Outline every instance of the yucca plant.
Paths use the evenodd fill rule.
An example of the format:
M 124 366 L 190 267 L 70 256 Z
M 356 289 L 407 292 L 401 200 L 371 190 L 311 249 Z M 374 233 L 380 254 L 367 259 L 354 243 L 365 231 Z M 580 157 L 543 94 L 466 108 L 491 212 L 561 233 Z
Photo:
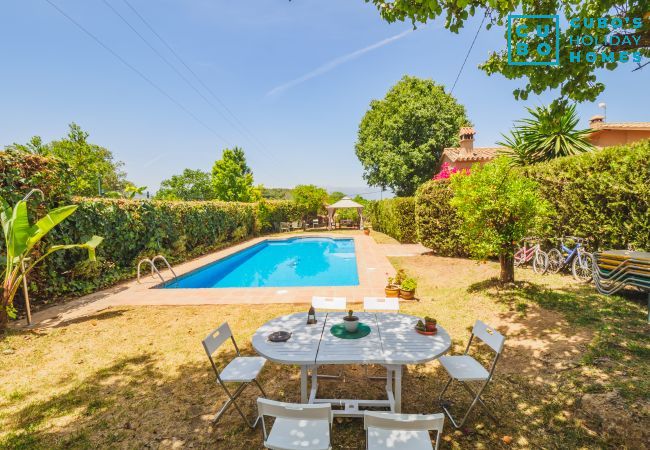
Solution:
M 39 263 L 51 254 L 57 251 L 76 248 L 86 249 L 90 260 L 95 261 L 95 249 L 102 242 L 103 238 L 99 236 L 94 236 L 84 244 L 52 245 L 32 260 L 28 259 L 37 244 L 56 226 L 77 210 L 77 205 L 72 205 L 55 208 L 31 225 L 28 216 L 27 201 L 33 193 L 38 192 L 42 195 L 41 190 L 32 190 L 12 207 L 2 198 L 0 198 L 0 218 L 5 239 L 6 254 L 2 288 L 1 289 L 2 299 L 0 305 L 0 330 L 5 328 L 10 317 L 15 318 L 15 309 L 13 305 L 13 301 L 24 277 Z
M 592 130 L 588 129 L 576 129 L 579 121 L 575 104 L 569 105 L 559 102 L 545 107 L 527 108 L 531 117 L 519 120 L 509 136 L 504 136 L 505 141 L 498 143 L 510 148 L 502 152 L 511 157 L 513 164 L 522 165 L 551 160 L 559 157 L 574 155 L 592 150 L 593 146 L 587 139 Z

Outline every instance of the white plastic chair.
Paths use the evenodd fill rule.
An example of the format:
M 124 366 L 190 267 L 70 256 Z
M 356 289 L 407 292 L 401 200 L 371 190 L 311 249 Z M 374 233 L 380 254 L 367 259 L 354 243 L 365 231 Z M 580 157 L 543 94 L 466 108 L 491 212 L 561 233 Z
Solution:
M 480 397 L 491 379 L 498 360 L 503 350 L 505 338 L 501 333 L 477 319 L 467 346 L 463 355 L 453 356 L 443 356 L 438 359 L 450 377 L 439 397 L 439 401 L 455 428 L 459 428 L 463 426 L 471 411 L 477 403 L 481 404 L 490 418 L 496 422 L 498 422 Z M 444 394 L 454 379 L 458 381 L 474 398 L 466 413 L 459 424 L 457 424 L 443 399 Z M 488 372 L 481 364 L 468 354 L 471 345 L 475 336 L 487 345 L 496 353 Z M 466 382 L 483 382 L 477 393 Z
M 213 423 L 217 422 L 231 404 L 234 405 L 237 410 L 249 427 L 255 428 L 257 421 L 251 423 L 246 417 L 236 402 L 237 398 L 250 383 L 254 383 L 266 398 L 266 394 L 257 380 L 258 375 L 266 363 L 266 359 L 262 357 L 242 357 L 233 335 L 227 323 L 224 323 L 216 329 L 211 332 L 202 342 L 215 374 L 218 382 L 227 394 L 228 399 L 213 419 Z M 221 345 L 230 338 L 235 348 L 237 356 L 231 361 L 220 372 L 212 356 Z M 241 383 L 233 393 L 226 387 L 225 383 Z
M 262 425 L 265 447 L 272 450 L 302 450 L 306 449 L 321 450 L 327 450 L 331 449 L 330 439 L 333 416 L 330 404 L 294 404 L 280 402 L 259 397 L 257 401 L 258 409 L 258 420 L 262 420 Z M 265 416 L 276 418 L 268 433 L 264 419 Z
M 329 310 L 335 310 L 346 311 L 347 301 L 346 297 L 334 297 L 312 296 L 312 305 L 316 310 L 320 309 Z
M 435 431 L 435 450 L 439 448 L 444 422 L 444 413 L 427 415 L 413 414 L 399 414 L 369 411 L 364 411 L 364 428 L 366 432 L 366 449 L 371 450 L 433 450 L 434 448 L 431 443 L 430 431 Z
M 364 297 L 364 310 L 367 312 L 384 311 L 395 312 L 399 311 L 399 298 L 367 297 Z

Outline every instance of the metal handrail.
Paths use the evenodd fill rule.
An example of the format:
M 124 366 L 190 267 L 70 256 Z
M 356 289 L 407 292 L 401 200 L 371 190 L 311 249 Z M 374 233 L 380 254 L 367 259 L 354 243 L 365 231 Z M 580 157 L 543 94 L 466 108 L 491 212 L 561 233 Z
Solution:
M 164 256 L 159 254 L 160 255 L 156 255 L 151 261 L 155 268 L 155 261 L 158 259 L 162 259 L 164 263 L 165 263 L 167 267 L 171 272 L 173 275 L 175 279 L 177 276 L 176 274 L 167 260 Z
M 149 263 L 151 266 L 151 274 L 153 277 L 154 271 L 158 275 L 162 282 L 164 283 L 165 281 L 153 262 L 153 261 L 147 258 L 143 258 L 138 264 L 137 269 L 137 282 L 141 284 L 140 277 L 140 273 L 141 265 L 144 263 Z

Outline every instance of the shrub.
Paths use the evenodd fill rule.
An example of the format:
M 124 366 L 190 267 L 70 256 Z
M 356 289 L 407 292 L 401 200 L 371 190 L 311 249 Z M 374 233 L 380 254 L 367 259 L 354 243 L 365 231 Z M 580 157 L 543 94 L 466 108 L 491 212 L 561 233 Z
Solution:
M 32 189 L 36 188 L 42 191 L 49 206 L 56 206 L 69 203 L 71 199 L 69 185 L 73 175 L 68 165 L 58 159 L 20 152 L 12 151 L 0 151 L 0 197 L 4 198 L 9 204 L 15 204 L 20 200 Z M 41 198 L 35 195 L 34 199 Z
M 257 229 L 262 232 L 270 232 L 279 231 L 279 224 L 280 222 L 301 220 L 302 210 L 296 202 L 285 200 L 261 200 L 258 204 L 257 220 L 258 219 Z
M 451 179 L 451 187 L 453 196 L 450 202 L 462 220 L 461 228 L 470 253 L 474 258 L 482 260 L 498 255 L 501 267 L 500 282 L 514 282 L 514 256 L 516 249 L 516 243 L 533 231 L 538 223 L 548 215 L 549 204 L 540 196 L 536 182 L 511 169 L 508 158 L 502 156 L 489 163 L 474 169 L 471 176 L 454 175 Z
M 556 211 L 552 221 L 552 231 L 547 237 L 567 235 L 575 235 L 587 238 L 592 249 L 626 249 L 628 244 L 640 249 L 650 250 L 650 139 L 629 145 L 611 147 L 570 157 L 561 158 L 522 169 L 527 176 L 537 181 L 543 197 L 551 203 Z
M 97 234 L 104 237 L 104 241 L 97 251 L 98 262 L 93 266 L 83 262 L 83 252 L 70 252 L 66 254 L 56 254 L 42 266 L 35 276 L 30 277 L 31 288 L 34 298 L 54 298 L 88 293 L 134 276 L 137 263 L 141 258 L 153 256 L 160 253 L 165 254 L 172 264 L 224 247 L 252 236 L 256 230 L 257 204 L 251 203 L 219 202 L 215 201 L 197 202 L 146 201 L 115 199 L 74 198 L 78 208 L 74 216 L 50 233 L 54 242 L 76 242 Z
M 424 184 L 418 189 L 415 199 L 415 206 L 416 224 L 418 241 L 438 255 L 445 256 L 466 256 L 468 252 L 462 238 L 461 227 L 461 221 L 450 204 L 452 193 L 448 179 L 432 180 Z
M 412 243 L 417 242 L 417 236 L 415 218 L 415 197 L 396 197 L 396 198 L 370 202 L 367 209 L 373 228 L 390 236 L 402 243 Z

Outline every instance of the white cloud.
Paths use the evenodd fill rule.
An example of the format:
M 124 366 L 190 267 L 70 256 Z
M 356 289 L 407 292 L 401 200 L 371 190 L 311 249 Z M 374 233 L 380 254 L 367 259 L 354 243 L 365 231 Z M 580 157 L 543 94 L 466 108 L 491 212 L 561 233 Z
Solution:
M 277 86 L 267 92 L 266 96 L 274 96 L 309 80 L 324 74 L 347 62 L 358 58 L 364 54 L 382 47 L 403 38 L 413 32 L 412 28 L 363 48 L 334 59 L 307 73 L 299 77 Z

